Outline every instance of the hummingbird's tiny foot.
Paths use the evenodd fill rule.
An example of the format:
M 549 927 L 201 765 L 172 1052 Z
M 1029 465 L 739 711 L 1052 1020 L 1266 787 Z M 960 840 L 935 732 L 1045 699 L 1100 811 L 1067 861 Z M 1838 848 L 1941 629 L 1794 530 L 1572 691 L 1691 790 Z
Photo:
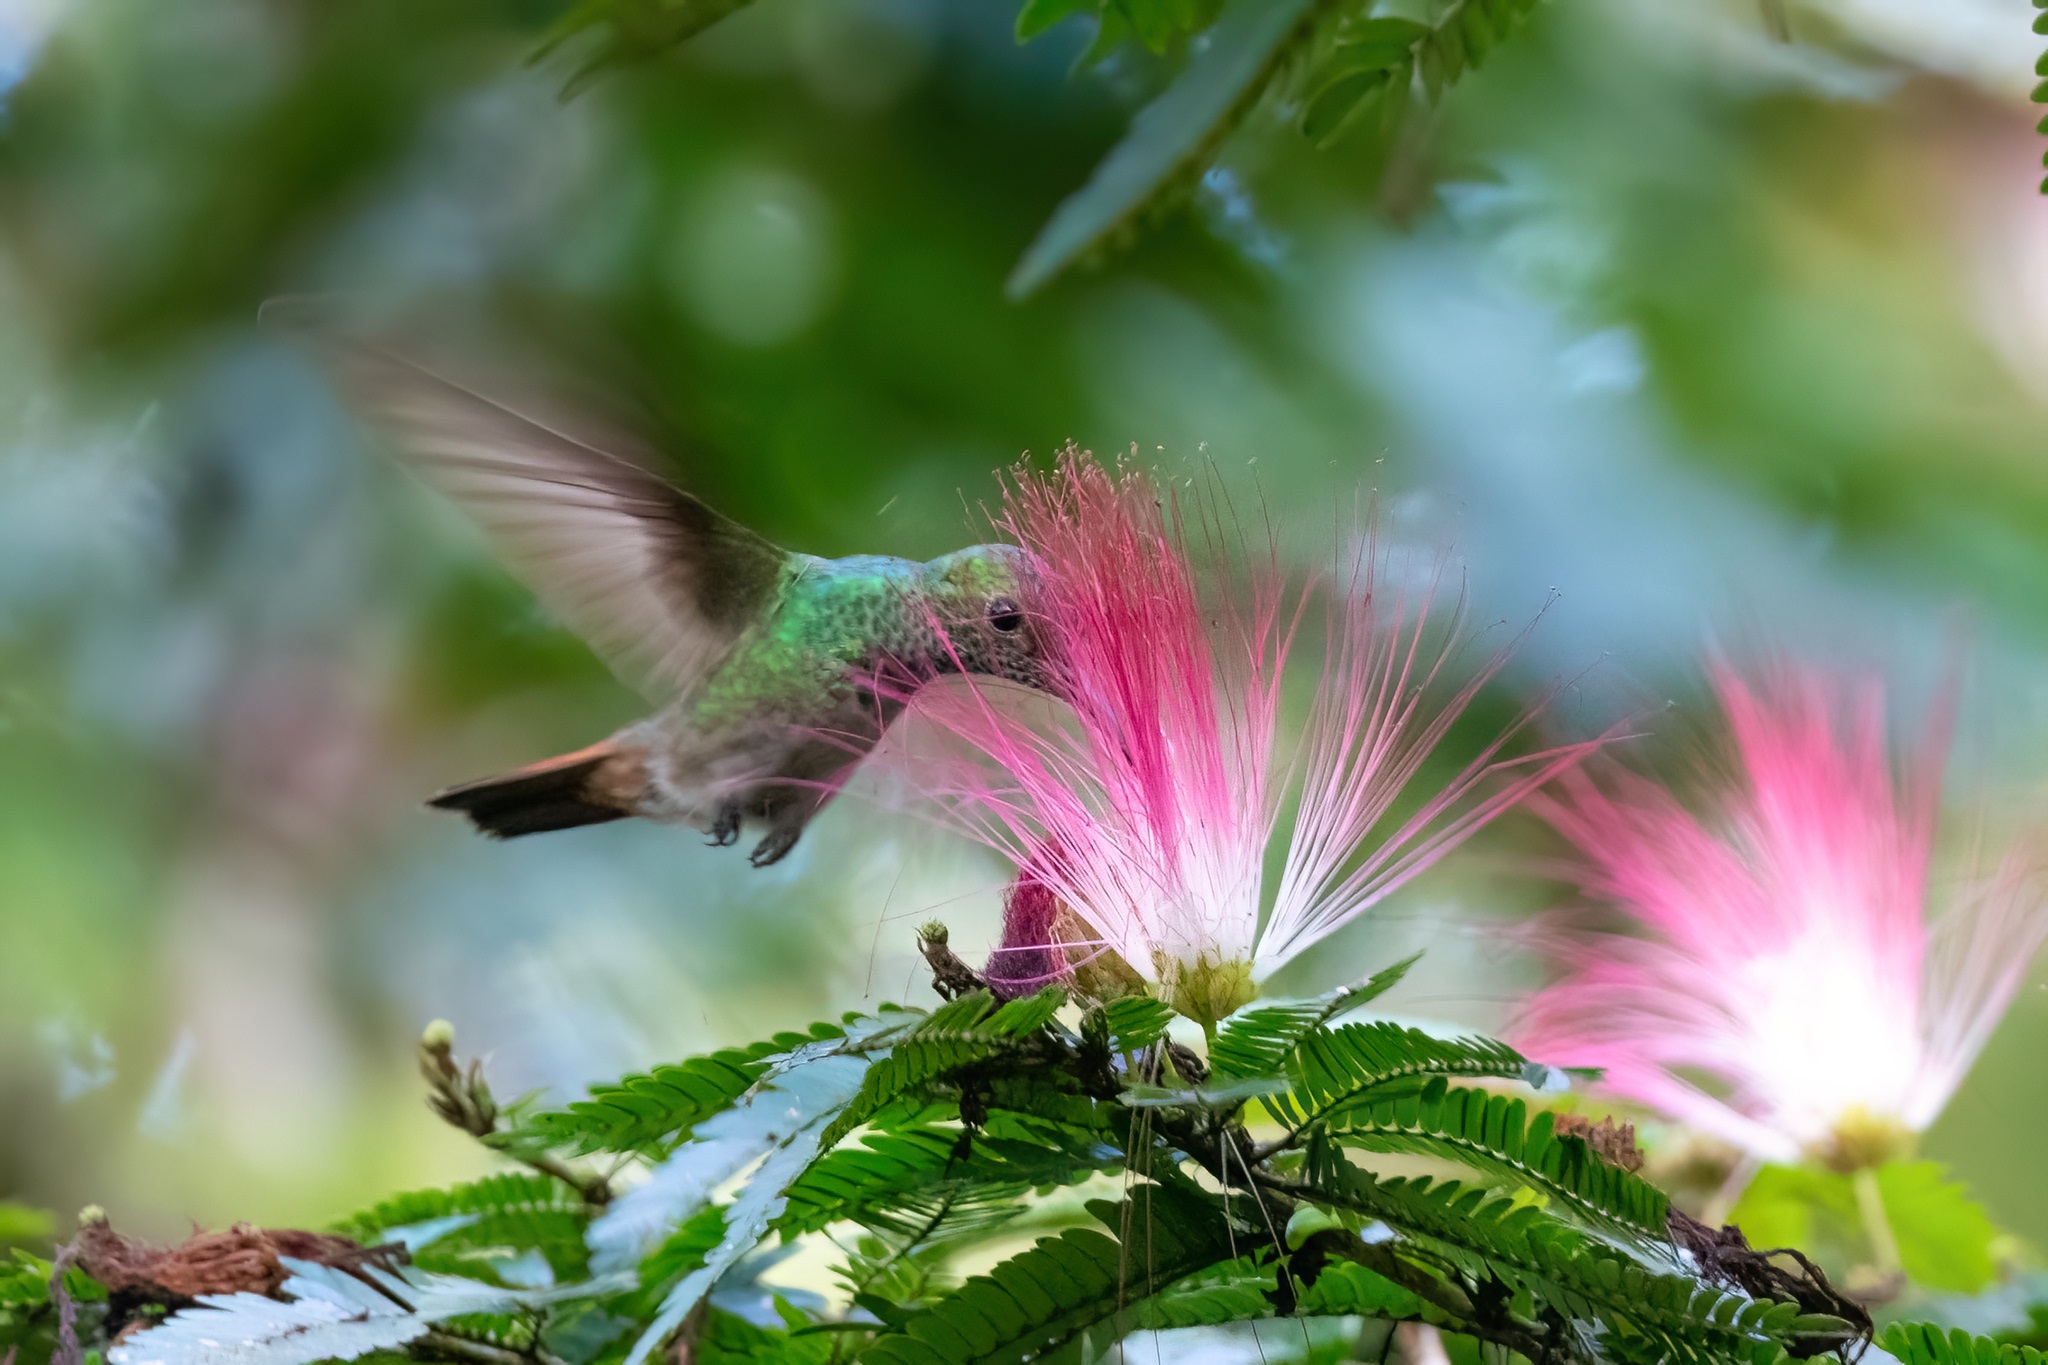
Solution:
M 709 836 L 707 843 L 714 847 L 729 847 L 736 842 L 741 828 L 742 818 L 740 803 L 736 800 L 728 800 L 720 805 L 707 832 Z
M 763 868 L 780 861 L 793 847 L 803 833 L 801 826 L 787 826 L 777 825 L 755 846 L 750 855 L 750 863 L 757 868 Z

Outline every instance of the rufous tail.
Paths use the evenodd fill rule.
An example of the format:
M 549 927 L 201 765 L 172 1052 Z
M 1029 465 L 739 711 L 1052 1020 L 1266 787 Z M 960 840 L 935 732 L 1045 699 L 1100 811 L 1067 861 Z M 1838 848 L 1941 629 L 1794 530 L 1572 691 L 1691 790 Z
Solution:
M 606 822 L 634 815 L 647 784 L 645 754 L 609 740 L 582 750 L 532 764 L 504 774 L 452 787 L 430 798 L 430 806 L 463 812 L 485 833 L 499 839 Z

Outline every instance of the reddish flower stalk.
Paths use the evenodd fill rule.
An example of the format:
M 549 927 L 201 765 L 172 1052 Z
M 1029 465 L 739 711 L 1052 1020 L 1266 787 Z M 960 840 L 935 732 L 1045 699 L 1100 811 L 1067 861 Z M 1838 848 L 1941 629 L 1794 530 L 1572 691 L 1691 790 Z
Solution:
M 1654 781 L 1618 771 L 1602 783 L 1580 771 L 1530 804 L 1577 847 L 1576 876 L 1587 895 L 1622 911 L 1640 933 L 1561 927 L 1548 936 L 1570 975 L 1529 1000 L 1513 1039 L 1556 1064 L 1602 1066 L 1608 1087 L 1769 1161 L 1812 1155 L 1846 1170 L 1867 1167 L 1898 1153 L 1936 1118 L 2008 1006 L 2048 928 L 2032 847 L 2017 847 L 1932 917 L 1928 887 L 1945 728 L 1937 724 L 1896 777 L 1887 753 L 1882 688 L 1875 682 L 1784 666 L 1754 684 L 1717 665 L 1712 678 L 1728 721 L 1736 763 L 1699 816 Z M 1725 1095 L 1710 1094 L 1694 1078 L 1712 1078 Z
M 1066 690 L 1070 713 L 1002 704 L 985 684 L 919 699 L 919 708 L 981 761 L 923 766 L 922 783 L 965 830 L 1008 855 L 1092 938 L 1065 946 L 1116 958 L 1189 1016 L 1210 1024 L 1255 995 L 1257 981 L 1383 899 L 1533 789 L 1580 762 L 1592 743 L 1503 759 L 1504 734 L 1403 819 L 1391 812 L 1447 731 L 1508 657 L 1504 648 L 1455 684 L 1458 613 L 1444 623 L 1433 605 L 1446 565 L 1439 559 L 1420 586 L 1388 581 L 1389 558 L 1370 538 L 1331 596 L 1326 661 L 1292 765 L 1277 759 L 1281 682 L 1308 600 L 1287 594 L 1272 550 L 1243 564 L 1215 500 L 1195 500 L 1199 539 L 1218 562 L 1207 576 L 1192 565 L 1183 508 L 1138 471 L 1115 474 L 1071 449 L 1051 476 L 1020 475 L 1007 493 L 1003 526 L 1032 557 L 1024 612 Z M 1294 816 L 1277 877 L 1267 878 L 1266 852 L 1285 813 Z M 1020 959 L 1032 943 L 1006 944 Z

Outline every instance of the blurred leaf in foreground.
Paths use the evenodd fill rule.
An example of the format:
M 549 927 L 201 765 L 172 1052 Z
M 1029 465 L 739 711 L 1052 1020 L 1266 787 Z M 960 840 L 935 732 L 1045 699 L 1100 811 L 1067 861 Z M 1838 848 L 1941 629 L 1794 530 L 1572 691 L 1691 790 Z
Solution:
M 1006 283 L 1011 298 L 1026 297 L 1079 258 L 1136 229 L 1147 216 L 1167 206 L 1193 185 L 1220 145 L 1262 93 L 1292 47 L 1307 35 L 1315 12 L 1310 0 L 1233 0 L 1208 36 L 1208 44 L 1169 88 L 1137 115 L 1127 136 L 1110 152 L 1083 188 L 1065 200 L 1031 244 Z
M 613 66 L 652 59 L 672 47 L 686 41 L 749 4 L 749 0 L 604 0 L 583 0 L 564 13 L 550 29 L 531 60 L 541 61 L 570 41 L 594 30 L 603 32 L 593 48 L 580 61 L 562 90 L 565 100 L 581 92 Z
M 52 1235 L 55 1225 L 54 1217 L 47 1211 L 10 1201 L 0 1201 L 0 1244 L 11 1243 L 18 1244 L 45 1240 Z

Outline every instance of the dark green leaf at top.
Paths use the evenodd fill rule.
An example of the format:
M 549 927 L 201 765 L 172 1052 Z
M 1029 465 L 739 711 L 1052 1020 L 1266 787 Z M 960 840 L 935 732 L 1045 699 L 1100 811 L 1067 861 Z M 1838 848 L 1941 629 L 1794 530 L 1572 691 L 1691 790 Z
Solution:
M 1061 204 L 1016 265 L 1005 287 L 1012 299 L 1028 296 L 1078 259 L 1104 246 L 1191 187 L 1218 148 L 1268 86 L 1292 46 L 1307 34 L 1315 0 L 1231 0 L 1207 36 L 1207 44 L 1167 90 L 1137 114 L 1127 135 L 1098 166 L 1087 184 Z

